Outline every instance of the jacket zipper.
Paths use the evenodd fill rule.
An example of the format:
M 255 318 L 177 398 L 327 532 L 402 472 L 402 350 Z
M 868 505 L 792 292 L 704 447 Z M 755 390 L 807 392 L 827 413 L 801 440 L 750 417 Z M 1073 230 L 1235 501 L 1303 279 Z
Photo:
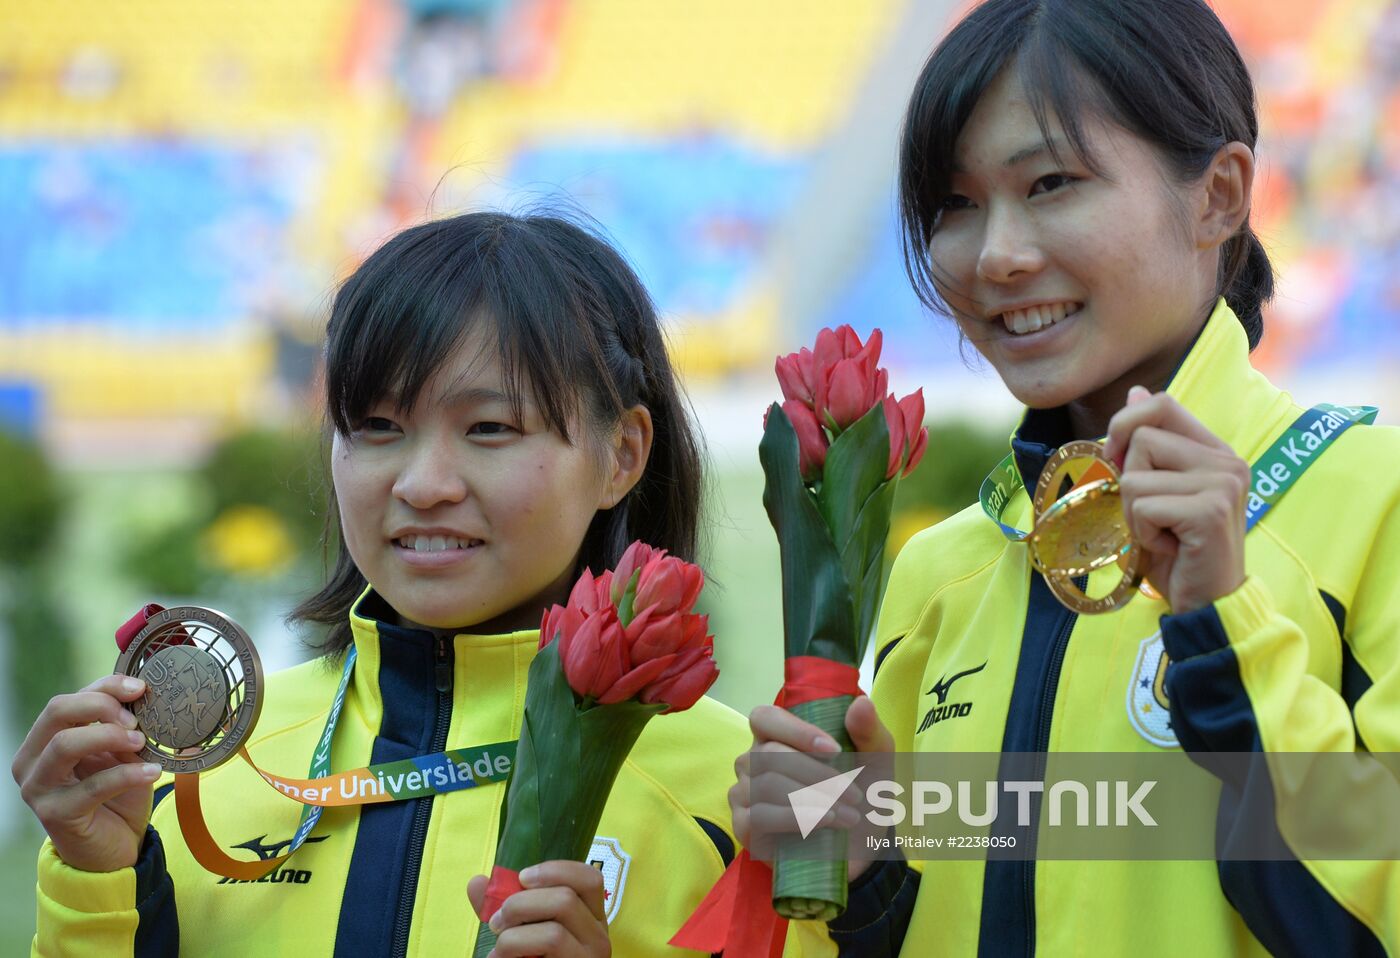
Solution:
M 392 954 L 396 958 L 405 958 L 407 949 L 423 851 L 432 810 L 433 795 L 417 799 L 405 857 L 404 878 L 397 912 Z M 438 636 L 435 661 L 436 711 L 429 754 L 445 751 L 451 718 L 454 651 L 451 637 Z
M 1041 711 L 1035 746 L 1037 773 L 1043 776 L 1044 756 L 1048 750 L 1059 678 L 1069 639 L 1078 617 L 1077 613 L 1068 611 L 1051 647 L 1051 656 L 1042 686 Z M 1038 840 L 1040 802 L 1033 796 L 1036 810 L 1032 818 L 1032 829 L 1028 837 L 1030 858 L 1024 860 L 1024 906 L 1027 934 L 1026 955 L 1034 955 L 1036 936 L 1035 883 L 1035 862 L 1034 855 Z M 1087 576 L 1075 580 L 1078 587 L 1083 590 L 1087 585 Z

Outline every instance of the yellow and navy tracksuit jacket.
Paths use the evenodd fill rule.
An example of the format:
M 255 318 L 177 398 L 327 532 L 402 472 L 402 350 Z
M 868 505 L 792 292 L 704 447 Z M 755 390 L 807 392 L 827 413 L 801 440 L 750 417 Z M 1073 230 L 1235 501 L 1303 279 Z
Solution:
M 1246 538 L 1246 583 L 1213 605 L 1181 616 L 1142 596 L 1112 614 L 1078 617 L 1058 604 L 1025 553 L 975 506 L 923 532 L 904 547 L 893 569 L 879 624 L 873 700 L 902 752 L 1144 752 L 1180 748 L 1207 769 L 1213 752 L 1342 752 L 1373 764 L 1368 752 L 1400 752 L 1400 435 L 1393 427 L 1357 426 L 1340 435 Z M 852 909 L 831 927 L 843 954 L 964 955 L 1400 955 L 1400 863 L 1393 861 L 1282 861 L 1278 862 L 990 860 L 890 863 L 870 870 L 852 889 Z M 1250 366 L 1244 330 L 1222 300 L 1174 375 L 1167 391 L 1251 464 L 1303 411 Z M 1062 410 L 1029 411 L 1012 441 L 1018 469 L 1032 490 L 1048 456 L 1069 434 Z M 1218 825 L 1227 838 L 1242 796 L 1286 785 L 1257 779 L 1223 781 Z M 1009 525 L 1030 528 L 1032 506 L 1022 490 L 1005 513 Z M 1101 595 L 1119 572 L 1110 567 L 1090 588 Z M 1378 787 L 1400 796 L 1390 775 Z
M 431 797 L 327 810 L 305 844 L 272 875 L 256 882 L 235 882 L 202 870 L 184 845 L 167 785 L 158 785 L 151 827 L 136 868 L 89 874 L 66 866 L 46 842 L 39 858 L 37 955 L 286 956 L 470 956 L 478 926 L 465 891 L 469 878 L 491 871 L 503 782 Z M 614 955 L 688 954 L 665 945 L 721 874 L 734 852 L 726 793 L 733 780 L 733 759 L 750 744 L 745 721 L 708 697 L 689 710 L 649 722 L 616 781 L 593 848 L 605 875 Z M 474 745 L 512 740 L 519 732 L 529 664 L 537 648 L 537 632 L 443 639 L 386 624 L 387 607 L 370 591 L 351 616 L 358 661 L 331 747 L 334 771 Z M 303 777 L 329 712 L 341 670 L 321 659 L 269 676 L 263 713 L 248 750 L 261 767 L 276 774 Z M 266 860 L 284 852 L 297 826 L 301 807 L 274 790 L 237 758 L 206 774 L 201 790 L 209 830 L 235 855 Z M 836 953 L 822 927 L 806 922 L 787 954 L 822 955 Z M 437 670 L 438 654 L 451 657 L 452 670 Z

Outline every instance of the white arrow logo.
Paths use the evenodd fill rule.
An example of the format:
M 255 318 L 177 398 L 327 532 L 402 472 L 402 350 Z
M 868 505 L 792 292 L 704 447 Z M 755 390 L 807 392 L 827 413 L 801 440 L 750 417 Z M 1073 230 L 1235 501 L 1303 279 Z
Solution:
M 789 793 L 789 801 L 792 807 L 803 839 L 808 837 L 864 769 L 863 765 L 818 783 Z

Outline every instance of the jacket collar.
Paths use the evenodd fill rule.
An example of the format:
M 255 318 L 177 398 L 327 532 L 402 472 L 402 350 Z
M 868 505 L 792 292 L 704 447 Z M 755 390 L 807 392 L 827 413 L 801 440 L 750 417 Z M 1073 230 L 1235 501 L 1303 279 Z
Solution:
M 352 681 L 354 693 L 367 723 L 383 736 L 412 741 L 437 705 L 439 638 L 434 632 L 397 625 L 397 616 L 387 602 L 371 586 L 353 603 L 349 617 L 357 659 Z M 467 700 L 466 689 L 520 684 L 538 645 L 538 629 L 493 635 L 457 634 L 449 638 L 452 666 L 452 692 L 454 703 Z
M 1233 312 L 1222 297 L 1173 375 L 1166 390 L 1213 433 L 1228 443 L 1242 457 L 1251 462 L 1296 414 L 1290 395 L 1278 389 L 1250 365 L 1247 334 Z M 1071 436 L 1069 416 L 1064 406 L 1051 409 L 1028 409 L 1010 442 L 1015 461 L 1027 489 L 1033 490 L 1048 458 Z

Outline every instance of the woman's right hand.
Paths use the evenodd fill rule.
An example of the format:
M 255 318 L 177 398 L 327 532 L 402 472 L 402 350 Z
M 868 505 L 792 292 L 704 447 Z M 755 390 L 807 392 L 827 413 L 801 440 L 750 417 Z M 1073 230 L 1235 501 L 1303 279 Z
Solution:
M 815 760 L 805 767 L 793 762 L 790 775 L 771 771 L 751 775 L 751 757 L 756 753 L 780 754 L 811 753 L 830 755 L 840 751 L 840 746 L 819 728 L 776 706 L 759 706 L 750 713 L 750 725 L 754 740 L 751 749 L 739 756 L 735 764 L 737 781 L 729 793 L 734 835 L 743 846 L 753 849 L 757 840 L 800 831 L 790 803 L 780 800 L 795 790 L 831 778 L 831 767 Z M 859 696 L 846 712 L 845 726 L 857 752 L 892 752 L 894 747 L 892 735 L 881 722 L 869 697 Z M 864 803 L 860 791 L 853 783 L 819 825 L 852 828 L 859 823 Z M 853 880 L 868 868 L 871 862 L 853 860 L 848 863 L 848 878 Z
M 76 693 L 56 696 L 44 708 L 14 758 L 11 771 L 24 799 L 47 832 L 59 857 L 71 867 L 94 872 L 110 872 L 136 864 L 151 809 L 153 784 L 160 773 L 160 766 L 142 762 L 137 754 L 146 741 L 126 704 L 140 698 L 146 687 L 139 679 L 109 674 Z

